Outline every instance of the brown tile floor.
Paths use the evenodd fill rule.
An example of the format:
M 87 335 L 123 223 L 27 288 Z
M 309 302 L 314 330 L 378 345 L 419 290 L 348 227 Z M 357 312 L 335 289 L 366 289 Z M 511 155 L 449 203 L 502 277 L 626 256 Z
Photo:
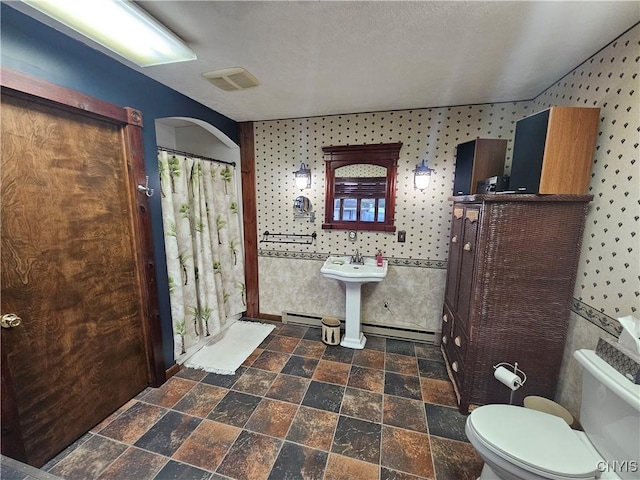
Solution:
M 159 389 L 147 389 L 46 465 L 43 469 L 66 480 L 222 479 L 273 480 L 297 479 L 472 480 L 479 475 L 482 463 L 464 434 L 465 417 L 456 411 L 454 394 L 438 347 L 405 341 L 369 336 L 365 349 L 360 351 L 325 345 L 320 341 L 320 329 L 278 324 L 276 328 L 233 376 L 222 376 L 189 369 L 183 370 Z

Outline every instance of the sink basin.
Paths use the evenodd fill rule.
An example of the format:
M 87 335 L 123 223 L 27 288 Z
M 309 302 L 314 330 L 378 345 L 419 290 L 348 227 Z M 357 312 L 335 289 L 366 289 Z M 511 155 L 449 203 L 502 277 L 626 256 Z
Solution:
M 325 262 L 320 271 L 325 277 L 351 283 L 359 283 L 380 282 L 387 276 L 388 263 L 385 259 L 382 267 L 377 267 L 375 258 L 364 258 L 364 265 L 356 264 L 350 264 L 350 256 L 330 256 Z
M 366 338 L 361 331 L 361 287 L 363 283 L 380 282 L 387 276 L 388 263 L 385 259 L 381 267 L 377 266 L 375 258 L 364 258 L 364 264 L 351 264 L 349 256 L 330 256 L 324 263 L 320 271 L 324 277 L 340 281 L 345 284 L 346 298 L 345 333 L 339 345 L 349 348 L 364 349 Z

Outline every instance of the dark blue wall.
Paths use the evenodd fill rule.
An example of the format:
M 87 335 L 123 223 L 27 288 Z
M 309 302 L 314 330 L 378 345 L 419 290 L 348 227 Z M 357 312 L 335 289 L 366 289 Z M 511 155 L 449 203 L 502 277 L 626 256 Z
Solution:
M 177 116 L 201 119 L 216 127 L 238 144 L 238 135 L 236 122 L 141 74 L 123 65 L 103 54 L 46 26 L 2 3 L 1 8 L 1 67 L 22 72 L 42 79 L 121 106 L 127 106 L 141 110 L 144 122 L 143 137 L 146 170 L 152 187 L 159 193 L 159 180 L 154 119 Z M 167 367 L 174 363 L 173 343 L 160 202 L 160 195 L 154 195 L 150 200 L 158 286 L 165 363 Z

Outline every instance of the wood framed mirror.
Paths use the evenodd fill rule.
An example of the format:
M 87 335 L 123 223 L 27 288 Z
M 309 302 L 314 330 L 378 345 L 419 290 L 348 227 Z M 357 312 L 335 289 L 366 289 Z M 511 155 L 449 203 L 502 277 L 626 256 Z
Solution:
M 397 163 L 402 143 L 335 146 L 323 147 L 326 168 L 325 191 L 325 221 L 322 226 L 323 229 L 363 230 L 392 232 L 396 230 L 394 223 Z

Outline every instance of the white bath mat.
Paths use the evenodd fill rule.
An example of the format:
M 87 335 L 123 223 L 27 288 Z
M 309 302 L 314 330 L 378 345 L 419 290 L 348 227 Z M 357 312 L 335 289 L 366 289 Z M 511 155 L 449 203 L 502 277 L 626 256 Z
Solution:
M 241 365 L 262 342 L 275 327 L 272 325 L 255 322 L 238 321 L 222 332 L 209 344 L 197 352 L 184 362 L 185 367 L 200 369 L 212 373 L 227 375 L 233 375 Z

